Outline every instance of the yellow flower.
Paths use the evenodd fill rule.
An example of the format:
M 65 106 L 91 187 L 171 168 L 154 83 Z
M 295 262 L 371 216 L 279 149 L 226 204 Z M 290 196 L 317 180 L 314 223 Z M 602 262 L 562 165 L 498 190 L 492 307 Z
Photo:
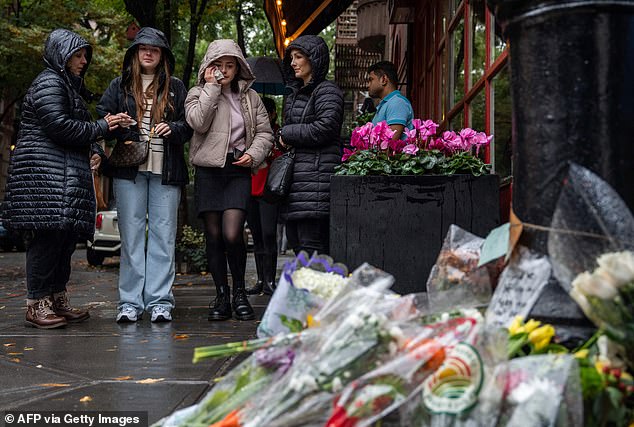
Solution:
M 605 367 L 606 365 L 602 362 L 597 360 L 595 363 L 595 369 L 596 369 L 598 373 L 603 374 L 604 365 Z
M 583 349 L 574 353 L 574 357 L 578 359 L 583 359 L 587 357 L 589 353 L 589 350 L 587 349 Z
M 307 314 L 307 327 L 310 328 L 314 327 L 319 326 L 319 322 L 316 322 L 313 316 L 309 314 L 308 316 Z
M 508 328 L 510 335 L 514 335 L 525 332 L 523 324 L 523 317 L 521 316 L 516 316 L 511 324 Z
M 547 324 L 536 329 L 529 333 L 529 340 L 534 346 L 536 350 L 540 350 L 549 344 L 551 339 L 555 334 L 555 330 L 553 326 Z
M 530 319 L 524 326 L 525 332 L 531 333 L 529 332 L 531 332 L 541 325 L 541 322 L 533 319 Z

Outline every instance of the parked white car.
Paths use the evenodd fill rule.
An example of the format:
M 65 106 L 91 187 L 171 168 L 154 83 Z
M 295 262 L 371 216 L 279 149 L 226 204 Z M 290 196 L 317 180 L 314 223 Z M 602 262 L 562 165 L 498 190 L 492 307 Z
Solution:
M 87 260 L 90 265 L 96 266 L 101 265 L 106 257 L 120 256 L 121 243 L 118 226 L 117 213 L 115 209 L 108 211 L 102 211 L 97 214 L 96 219 L 94 238 L 92 242 L 87 241 Z

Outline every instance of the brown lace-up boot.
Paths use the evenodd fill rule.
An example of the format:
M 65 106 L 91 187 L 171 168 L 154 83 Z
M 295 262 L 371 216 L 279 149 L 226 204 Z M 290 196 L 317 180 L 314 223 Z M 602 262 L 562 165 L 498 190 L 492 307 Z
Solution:
M 71 306 L 69 302 L 68 294 L 64 291 L 65 292 L 55 293 L 53 297 L 53 309 L 54 313 L 58 316 L 64 317 L 68 323 L 75 323 L 83 321 L 90 317 L 88 310 L 79 309 Z
M 50 329 L 67 326 L 67 322 L 65 318 L 56 314 L 53 310 L 51 297 L 47 296 L 37 300 L 32 304 L 27 305 L 25 324 L 27 326 L 43 329 Z

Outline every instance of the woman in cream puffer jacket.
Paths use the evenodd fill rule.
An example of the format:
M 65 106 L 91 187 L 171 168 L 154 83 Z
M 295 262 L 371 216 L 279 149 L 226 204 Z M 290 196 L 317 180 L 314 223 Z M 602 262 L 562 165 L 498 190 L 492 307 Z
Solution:
M 273 136 L 266 109 L 257 93 L 250 88 L 255 78 L 238 45 L 233 40 L 216 40 L 209 45 L 198 72 L 198 84 L 190 90 L 185 102 L 186 120 L 194 131 L 190 146 L 190 161 L 195 167 L 195 195 L 197 210 L 205 225 L 208 268 L 216 285 L 217 297 L 210 306 L 209 320 L 225 320 L 231 317 L 231 307 L 239 320 L 249 320 L 255 317 L 245 292 L 246 247 L 243 238 L 243 231 L 251 189 L 251 170 L 256 169 L 263 163 L 273 145 Z M 234 300 L 230 301 L 227 277 L 227 261 L 231 270 Z

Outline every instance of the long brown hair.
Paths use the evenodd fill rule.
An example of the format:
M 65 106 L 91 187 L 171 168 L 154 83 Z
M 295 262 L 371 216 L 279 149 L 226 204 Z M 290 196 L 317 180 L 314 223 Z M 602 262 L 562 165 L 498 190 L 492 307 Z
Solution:
M 170 73 L 169 66 L 164 54 L 162 53 L 160 62 L 155 73 L 152 81 L 145 92 L 143 91 L 142 72 L 141 66 L 139 62 L 137 50 L 131 57 L 131 74 L 130 90 L 135 101 L 137 118 L 139 129 L 141 126 L 142 118 L 146 108 L 146 98 L 152 98 L 151 122 L 154 124 L 160 123 L 168 109 L 174 111 L 169 95 L 171 74 Z

